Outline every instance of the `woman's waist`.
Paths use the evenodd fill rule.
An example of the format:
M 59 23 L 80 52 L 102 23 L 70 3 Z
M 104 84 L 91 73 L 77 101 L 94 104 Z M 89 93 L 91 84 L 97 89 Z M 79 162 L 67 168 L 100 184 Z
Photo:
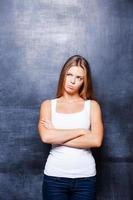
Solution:
M 91 150 L 86 150 L 82 149 L 75 150 L 73 147 L 73 150 L 67 150 L 63 148 L 61 149 L 53 149 L 51 150 L 49 155 L 48 158 L 49 159 L 55 162 L 60 162 L 67 163 L 71 162 L 72 163 L 85 163 L 87 164 L 92 163 L 94 162 L 94 158 L 92 154 Z
M 58 154 L 54 153 L 56 154 L 49 154 L 48 158 L 47 159 L 46 166 L 59 168 L 59 169 L 72 170 L 80 169 L 82 170 L 86 170 L 90 169 L 95 168 L 95 160 L 92 154 L 84 155 L 85 156 L 71 155 Z
M 60 154 L 75 155 L 73 156 L 78 155 L 85 155 L 92 154 L 91 149 L 90 148 L 86 149 L 78 148 L 70 147 L 63 145 L 57 145 L 59 144 L 55 145 L 56 144 L 52 145 L 52 147 L 50 151 L 50 154 L 55 153 Z

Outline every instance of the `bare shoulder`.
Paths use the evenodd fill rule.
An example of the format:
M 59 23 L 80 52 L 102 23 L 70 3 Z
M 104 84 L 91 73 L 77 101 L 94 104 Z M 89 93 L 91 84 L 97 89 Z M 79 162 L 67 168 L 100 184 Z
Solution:
M 45 99 L 47 100 L 42 101 L 41 106 L 41 108 L 48 108 L 50 105 L 51 100 L 49 99 Z
M 91 104 L 91 105 L 96 106 L 100 106 L 98 101 L 94 100 L 90 100 Z
M 44 113 L 47 112 L 51 112 L 51 100 L 49 99 L 47 99 L 43 101 L 42 102 L 40 106 L 40 111 Z
M 90 101 L 91 107 L 91 109 L 96 111 L 100 111 L 101 109 L 100 108 L 100 104 L 97 102 L 99 101 L 93 100 Z
M 102 124 L 102 114 L 101 110 L 100 105 L 96 100 L 92 100 L 90 101 L 91 103 L 90 107 L 91 119 L 91 123 L 93 124 L 97 124 L 97 127 L 99 123 Z

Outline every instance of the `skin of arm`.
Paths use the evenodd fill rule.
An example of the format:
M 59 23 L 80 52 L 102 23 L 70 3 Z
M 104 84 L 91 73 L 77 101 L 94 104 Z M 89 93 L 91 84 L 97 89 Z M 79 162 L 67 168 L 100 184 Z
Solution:
M 38 125 L 38 131 L 41 138 L 42 142 L 52 144 L 63 144 L 68 141 L 72 139 L 74 139 L 80 136 L 87 134 L 85 130 L 84 132 L 84 129 L 55 129 L 51 123 L 50 125 L 50 100 L 47 100 L 43 101 L 40 107 L 40 113 Z
M 63 145 L 71 147 L 79 148 L 83 148 L 100 147 L 102 145 L 103 135 L 103 128 L 102 117 L 101 110 L 99 105 L 95 100 L 91 100 L 91 130 L 87 130 L 87 133 L 89 134 L 86 134 L 77 138 L 71 140 L 64 143 Z

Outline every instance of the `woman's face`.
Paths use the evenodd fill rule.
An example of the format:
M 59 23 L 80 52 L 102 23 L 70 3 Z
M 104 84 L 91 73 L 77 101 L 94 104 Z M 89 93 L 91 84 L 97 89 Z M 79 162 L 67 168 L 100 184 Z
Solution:
M 69 93 L 74 93 L 78 92 L 84 81 L 84 69 L 81 67 L 77 66 L 73 66 L 66 72 L 65 79 L 64 90 Z

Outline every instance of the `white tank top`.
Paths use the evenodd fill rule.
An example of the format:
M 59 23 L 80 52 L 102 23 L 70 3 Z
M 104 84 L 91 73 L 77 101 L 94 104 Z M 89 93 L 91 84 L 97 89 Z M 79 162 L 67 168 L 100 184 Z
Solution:
M 52 144 L 52 147 L 49 153 L 45 166 L 44 170 L 44 174 L 51 176 L 62 177 L 76 178 L 81 177 L 86 177 L 95 176 L 96 174 L 96 164 L 90 148 L 87 149 L 70 147 L 64 145 Z M 78 129 L 76 128 L 90 129 L 90 100 L 85 100 L 84 103 L 84 108 L 82 111 L 74 113 L 62 113 L 56 112 L 56 100 L 58 99 L 52 99 L 51 102 L 51 119 L 52 123 L 56 129 Z

